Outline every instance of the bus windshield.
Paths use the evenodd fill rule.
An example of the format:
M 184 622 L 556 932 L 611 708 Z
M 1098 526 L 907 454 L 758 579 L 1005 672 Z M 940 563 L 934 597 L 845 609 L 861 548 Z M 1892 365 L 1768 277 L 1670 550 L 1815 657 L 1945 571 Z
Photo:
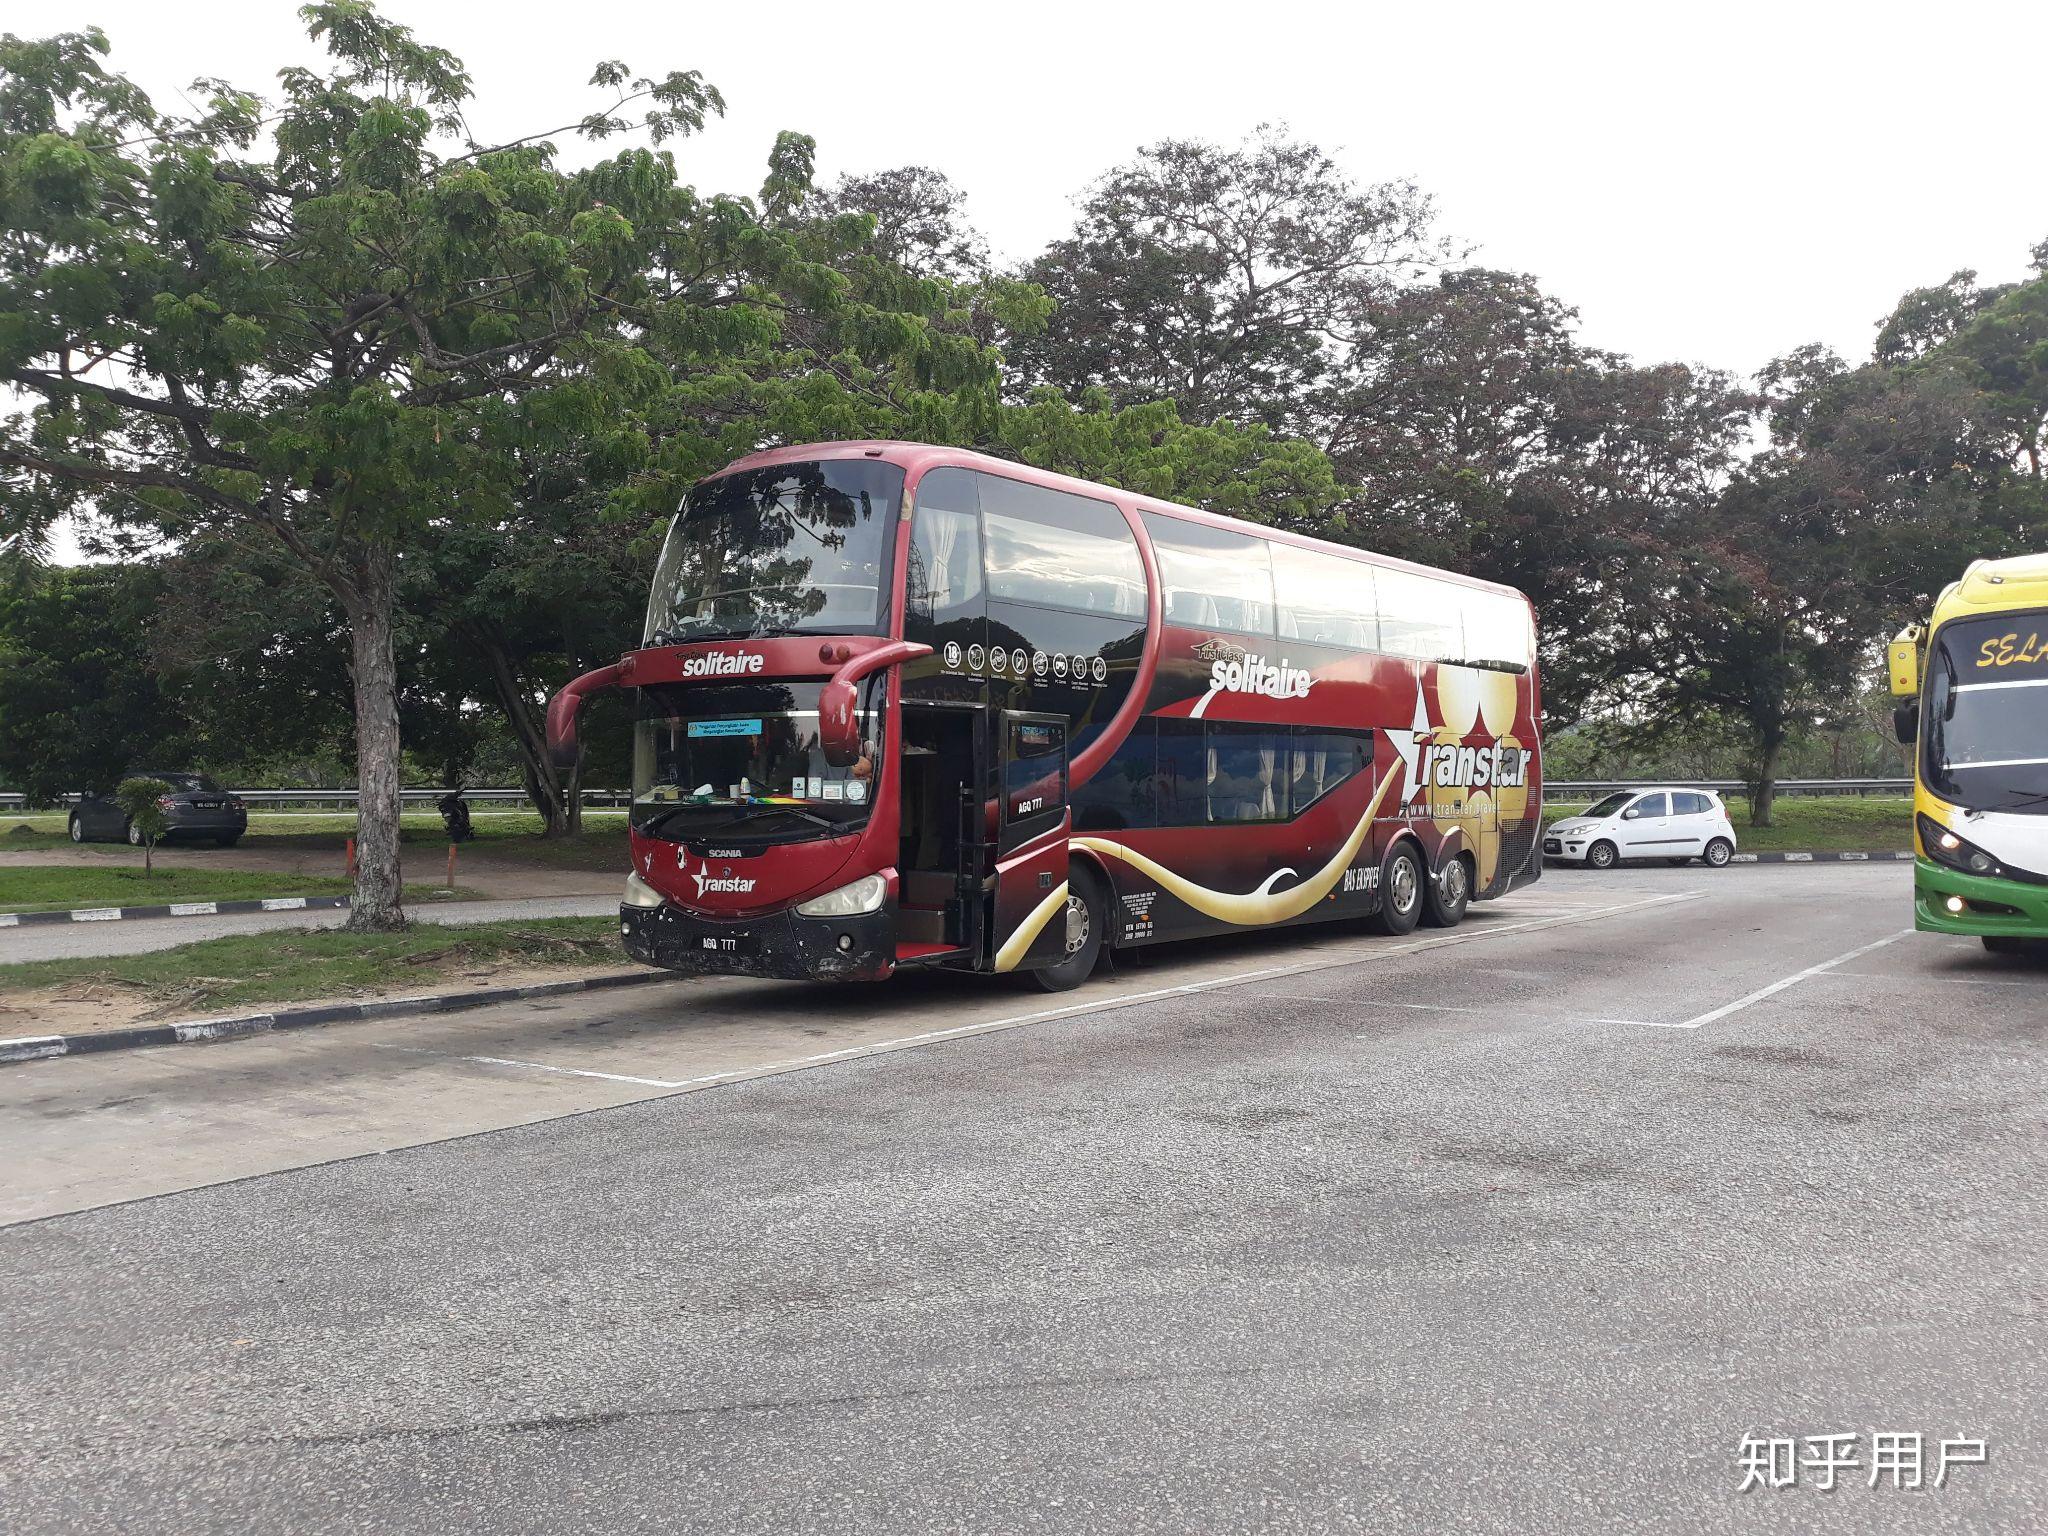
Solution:
M 1930 648 L 1926 722 L 1923 731 L 1924 774 L 1928 786 L 1945 799 L 1966 809 L 2048 814 L 2048 612 L 1950 622 L 1940 628 Z
M 886 617 L 884 601 L 904 472 L 892 464 L 862 458 L 795 463 L 735 473 L 696 486 L 671 526 L 657 569 L 646 619 L 644 644 L 657 645 L 794 632 L 877 633 Z
M 793 840 L 849 830 L 868 819 L 879 767 L 879 708 L 884 694 L 876 677 L 860 717 L 864 751 L 852 765 L 829 765 L 819 744 L 818 699 L 823 685 L 817 681 L 723 687 L 658 686 L 642 689 L 635 738 L 632 824 L 640 834 L 677 840 L 713 834 Z

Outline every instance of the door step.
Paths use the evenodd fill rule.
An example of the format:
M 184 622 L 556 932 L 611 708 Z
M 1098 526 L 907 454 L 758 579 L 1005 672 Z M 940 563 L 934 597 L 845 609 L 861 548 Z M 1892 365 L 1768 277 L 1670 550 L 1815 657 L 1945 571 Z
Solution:
M 953 958 L 966 956 L 968 952 L 965 948 L 939 943 L 899 942 L 896 948 L 895 962 L 898 967 L 929 964 Z

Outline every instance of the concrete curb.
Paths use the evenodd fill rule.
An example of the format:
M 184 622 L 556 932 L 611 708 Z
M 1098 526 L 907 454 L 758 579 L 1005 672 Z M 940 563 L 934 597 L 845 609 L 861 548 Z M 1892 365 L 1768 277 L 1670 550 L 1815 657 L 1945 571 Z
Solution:
M 1912 851 L 1831 851 L 1803 852 L 1797 851 L 1737 852 L 1731 856 L 1730 864 L 1780 864 L 1910 862 L 1916 857 Z M 1552 855 L 1544 855 L 1546 863 L 1566 867 L 1581 867 L 1585 861 Z M 1653 864 L 1661 861 L 1655 857 L 1636 861 L 1623 861 L 1621 868 L 1632 862 Z
M 660 970 L 638 970 L 577 979 L 404 998 L 306 1006 L 264 1013 L 81 1034 L 33 1036 L 0 1040 L 0 1066 L 62 1056 L 187 1043 L 200 1043 L 330 1024 L 459 1011 L 520 1000 L 618 988 L 676 979 L 682 973 Z
M 338 909 L 350 906 L 351 898 L 343 895 L 216 901 L 206 901 L 130 907 L 96 908 L 0 914 L 0 928 L 33 926 L 79 922 L 99 922 L 151 918 L 230 915 L 265 912 Z
M 1912 862 L 1916 856 L 1913 852 L 1893 850 L 1869 852 L 1844 851 L 1832 852 L 1772 852 L 1737 853 L 1731 856 L 1731 863 L 1821 863 L 1844 862 Z

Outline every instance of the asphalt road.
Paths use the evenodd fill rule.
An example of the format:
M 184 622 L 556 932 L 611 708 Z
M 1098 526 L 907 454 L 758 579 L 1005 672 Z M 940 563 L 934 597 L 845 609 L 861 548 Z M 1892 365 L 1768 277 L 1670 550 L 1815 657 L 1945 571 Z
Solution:
M 2033 1531 L 2047 1527 L 2042 1051 L 2048 971 L 1905 928 L 1905 871 L 1836 866 L 1555 875 L 1442 941 L 1298 935 L 1190 948 L 1060 999 L 949 977 L 846 992 L 682 982 L 556 1011 L 523 1006 L 397 1038 L 384 1025 L 0 1069 L 0 1155 L 13 1212 L 69 1211 L 0 1229 L 0 1503 L 8 1531 L 751 1530 Z M 1746 1434 L 1861 1437 L 1840 1487 L 1738 1492 L 1737 1442 Z M 1942 1439 L 1984 1439 L 1988 1464 L 1956 1467 L 1941 1490 L 1867 1486 L 1872 1430 Z
M 344 909 L 210 916 L 147 918 L 53 924 L 0 929 L 0 965 L 37 960 L 143 953 L 221 937 L 287 929 L 343 926 L 350 914 Z M 616 915 L 619 903 L 616 895 L 449 902 L 441 906 L 410 902 L 405 910 L 413 920 L 431 924 L 458 925 L 505 920 Z

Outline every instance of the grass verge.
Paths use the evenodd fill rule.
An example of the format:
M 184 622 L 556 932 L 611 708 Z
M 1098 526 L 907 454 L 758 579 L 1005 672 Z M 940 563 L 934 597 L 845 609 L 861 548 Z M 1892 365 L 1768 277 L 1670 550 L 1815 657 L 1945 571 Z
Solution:
M 495 975 L 511 969 L 598 967 L 625 963 L 613 918 L 571 918 L 456 926 L 420 925 L 395 934 L 364 934 L 340 930 L 298 929 L 220 938 L 137 955 L 33 961 L 0 966 L 0 995 L 53 990 L 123 994 L 160 1016 L 229 1010 L 240 1006 L 390 992 L 413 993 L 464 980 L 490 986 Z
M 351 887 L 346 879 L 254 871 L 162 868 L 146 879 L 141 869 L 118 866 L 59 866 L 0 868 L 0 913 L 159 905 L 178 902 L 244 900 L 282 897 L 347 895 Z M 421 903 L 474 898 L 476 893 L 459 888 L 451 895 L 432 885 L 414 884 L 406 888 L 406 900 Z
M 530 811 L 501 811 L 473 808 L 474 840 L 463 849 L 563 867 L 611 868 L 623 863 L 626 844 L 626 812 L 601 810 L 585 811 L 583 834 L 578 838 L 544 839 L 540 817 Z M 353 813 L 253 811 L 241 846 L 316 846 L 338 848 L 357 830 Z M 66 817 L 62 812 L 0 813 L 0 851 L 42 851 L 70 847 Z M 437 813 L 411 812 L 401 817 L 401 838 L 406 845 L 446 849 L 446 832 Z M 209 843 L 170 842 L 164 848 L 194 848 L 231 855 Z
M 1903 798 L 1826 797 L 1816 796 L 1780 797 L 1775 804 L 1775 827 L 1756 828 L 1749 826 L 1749 805 L 1743 796 L 1728 796 L 1725 801 L 1740 847 L 1745 851 L 1892 851 L 1912 848 L 1911 800 Z M 1545 805 L 1545 824 L 1584 811 L 1586 802 Z

